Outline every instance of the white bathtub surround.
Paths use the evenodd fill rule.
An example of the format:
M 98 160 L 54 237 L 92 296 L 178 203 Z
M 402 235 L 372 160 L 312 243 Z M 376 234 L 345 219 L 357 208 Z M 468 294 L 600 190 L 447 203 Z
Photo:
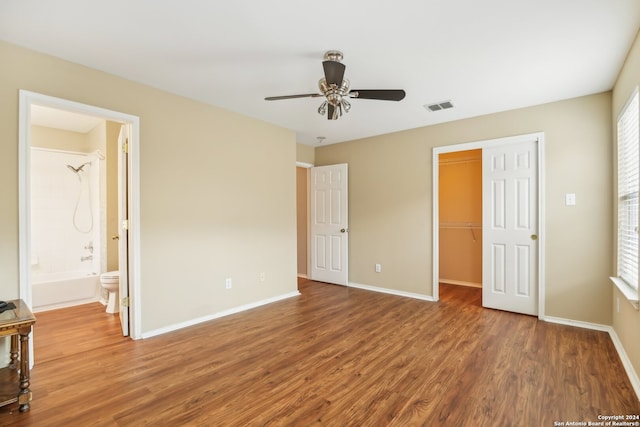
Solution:
M 98 301 L 100 296 L 99 274 L 101 270 L 101 254 L 100 187 L 100 161 L 98 155 L 68 152 L 31 147 L 31 274 L 33 311 L 41 311 Z
M 69 272 L 53 273 L 45 275 L 40 275 L 36 281 L 32 281 L 32 292 L 33 312 L 39 312 L 68 307 L 83 304 L 99 301 L 101 292 L 101 287 L 98 275 L 88 275 L 81 271 L 77 272 Z

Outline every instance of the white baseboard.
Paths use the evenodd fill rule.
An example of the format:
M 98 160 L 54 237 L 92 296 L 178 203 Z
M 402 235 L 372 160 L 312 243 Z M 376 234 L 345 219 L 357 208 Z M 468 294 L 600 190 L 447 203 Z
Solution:
M 461 281 L 449 279 L 442 279 L 443 278 L 439 279 L 440 284 L 441 283 L 451 284 L 454 285 L 471 287 L 478 288 L 482 288 L 482 284 L 480 283 Z
M 188 327 L 219 318 L 245 311 L 282 300 L 301 295 L 298 291 L 288 293 L 263 300 L 233 308 L 209 315 L 157 329 L 142 333 L 142 338 L 144 339 L 171 332 Z
M 612 326 L 577 321 L 566 319 L 551 317 L 544 317 L 544 321 L 561 324 L 608 332 L 625 370 L 638 399 L 640 402 L 640 380 L 615 330 Z
M 431 296 L 413 293 L 391 289 L 371 286 L 352 282 L 348 282 L 348 286 L 351 287 L 371 291 L 412 298 L 433 302 L 437 301 Z
M 548 322 L 560 324 L 570 326 L 580 327 L 582 328 L 600 331 L 608 332 L 612 329 L 611 326 L 586 322 L 579 321 L 568 319 L 549 316 L 545 316 L 540 319 Z
M 627 374 L 637 396 L 638 400 L 640 400 L 640 379 L 637 374 L 630 360 L 627 355 L 621 342 L 618 336 L 613 327 L 610 327 L 609 333 Z

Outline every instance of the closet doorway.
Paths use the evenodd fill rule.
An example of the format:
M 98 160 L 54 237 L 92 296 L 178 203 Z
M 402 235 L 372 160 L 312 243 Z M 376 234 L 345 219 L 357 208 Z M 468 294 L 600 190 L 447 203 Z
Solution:
M 439 159 L 439 266 L 440 273 L 439 283 L 482 288 L 482 149 L 474 149 L 440 154 Z
M 477 255 L 480 250 L 481 266 L 482 305 L 485 307 L 544 317 L 544 132 L 433 148 L 433 298 L 439 300 L 439 283 L 477 286 Z M 454 180 L 452 191 L 467 193 L 467 199 L 462 201 L 454 195 L 441 195 L 441 177 L 447 181 L 448 169 L 461 168 L 453 165 L 475 164 L 475 149 L 481 153 L 481 184 L 477 183 L 477 174 L 473 174 L 473 166 Z M 478 197 L 470 191 L 480 185 L 481 210 L 480 223 L 476 222 Z

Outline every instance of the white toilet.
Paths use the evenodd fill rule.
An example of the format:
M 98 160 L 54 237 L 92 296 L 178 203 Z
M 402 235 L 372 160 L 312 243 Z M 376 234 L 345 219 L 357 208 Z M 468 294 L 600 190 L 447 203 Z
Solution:
M 105 302 L 103 298 L 101 302 L 106 305 L 106 313 L 119 313 L 119 300 L 118 300 L 120 271 L 110 271 L 100 274 L 100 281 L 102 288 L 108 291 L 108 300 Z

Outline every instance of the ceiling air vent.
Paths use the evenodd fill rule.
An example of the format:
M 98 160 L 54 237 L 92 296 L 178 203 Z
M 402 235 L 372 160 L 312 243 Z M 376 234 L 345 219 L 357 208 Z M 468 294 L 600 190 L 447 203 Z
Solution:
M 437 103 L 424 105 L 424 109 L 425 108 L 429 111 L 435 112 L 436 111 L 453 108 L 453 105 L 451 101 L 445 101 Z

